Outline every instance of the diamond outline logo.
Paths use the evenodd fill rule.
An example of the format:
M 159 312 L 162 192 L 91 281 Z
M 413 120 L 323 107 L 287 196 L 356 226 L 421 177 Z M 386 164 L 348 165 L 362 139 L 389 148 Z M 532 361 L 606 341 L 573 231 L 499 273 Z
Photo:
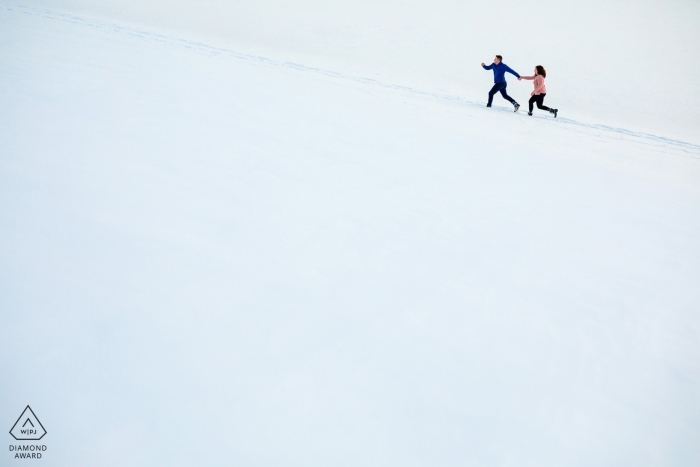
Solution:
M 32 441 L 41 440 L 45 436 L 47 432 L 29 405 L 27 406 L 12 427 L 9 433 L 12 435 L 15 440 L 34 440 Z M 25 415 L 29 411 L 34 420 L 35 420 L 43 432 L 38 438 L 17 437 L 13 432 Z M 28 423 L 34 428 L 36 428 L 29 415 L 26 415 L 27 418 L 23 425 L 20 428 L 24 427 Z

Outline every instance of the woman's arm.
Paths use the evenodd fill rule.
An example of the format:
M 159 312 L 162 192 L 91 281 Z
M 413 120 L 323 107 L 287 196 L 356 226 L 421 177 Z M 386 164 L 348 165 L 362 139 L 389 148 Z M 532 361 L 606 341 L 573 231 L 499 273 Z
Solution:
M 528 80 L 534 80 L 536 76 L 532 75 L 534 76 L 521 76 L 521 79 Z

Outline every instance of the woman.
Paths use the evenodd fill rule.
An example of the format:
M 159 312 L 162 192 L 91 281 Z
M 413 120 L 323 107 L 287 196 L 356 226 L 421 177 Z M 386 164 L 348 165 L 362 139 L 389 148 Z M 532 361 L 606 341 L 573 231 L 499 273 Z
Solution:
M 547 91 L 544 83 L 546 76 L 546 71 L 543 66 L 537 65 L 535 68 L 535 76 L 522 76 L 518 79 L 534 80 L 534 90 L 531 94 L 531 97 L 529 101 L 529 110 L 528 115 L 532 116 L 533 108 L 533 104 L 536 103 L 539 109 L 548 111 L 553 114 L 556 119 L 557 115 L 558 109 L 552 109 L 542 104 Z

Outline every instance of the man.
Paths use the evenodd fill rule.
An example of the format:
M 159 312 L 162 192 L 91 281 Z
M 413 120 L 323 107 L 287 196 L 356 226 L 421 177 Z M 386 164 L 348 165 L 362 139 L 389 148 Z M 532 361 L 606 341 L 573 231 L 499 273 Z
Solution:
M 520 105 L 506 93 L 507 83 L 505 77 L 505 73 L 508 72 L 520 79 L 520 75 L 502 62 L 502 55 L 496 55 L 493 64 L 486 66 L 482 61 L 481 66 L 487 70 L 493 70 L 494 76 L 494 85 L 489 92 L 489 97 L 487 107 L 491 107 L 494 95 L 498 92 L 500 92 L 503 98 L 510 102 L 514 105 L 514 110 L 516 113 L 519 109 Z

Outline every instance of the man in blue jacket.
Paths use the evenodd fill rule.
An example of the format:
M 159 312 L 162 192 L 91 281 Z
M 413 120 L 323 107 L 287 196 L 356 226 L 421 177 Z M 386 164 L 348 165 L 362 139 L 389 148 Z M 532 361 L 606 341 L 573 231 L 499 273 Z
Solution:
M 489 97 L 487 107 L 491 107 L 494 95 L 498 92 L 500 92 L 503 98 L 510 102 L 514 105 L 514 110 L 516 113 L 519 109 L 520 105 L 506 93 L 507 83 L 505 77 L 505 73 L 508 72 L 520 79 L 520 75 L 502 62 L 502 55 L 496 55 L 493 64 L 486 66 L 482 61 L 481 66 L 487 70 L 493 70 L 494 76 L 494 85 L 489 92 Z

